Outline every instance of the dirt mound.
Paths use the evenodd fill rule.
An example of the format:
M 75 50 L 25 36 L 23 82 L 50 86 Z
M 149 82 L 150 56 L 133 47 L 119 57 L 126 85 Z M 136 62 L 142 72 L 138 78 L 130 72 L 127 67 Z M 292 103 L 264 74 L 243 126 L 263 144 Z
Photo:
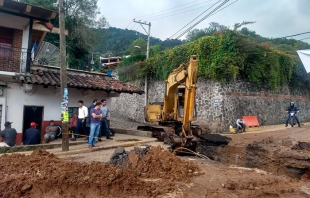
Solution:
M 29 156 L 19 154 L 3 155 L 0 159 L 0 166 L 1 170 L 0 175 L 2 179 L 0 182 L 0 197 L 10 198 L 21 197 L 27 198 L 34 197 L 105 197 L 126 197 L 131 196 L 148 197 L 152 197 L 170 192 L 176 188 L 175 181 L 187 181 L 199 171 L 197 166 L 190 162 L 184 161 L 160 147 L 152 147 L 144 157 L 138 159 L 135 164 L 131 162 L 125 169 L 119 169 L 113 165 L 109 165 L 98 162 L 89 164 L 79 164 L 81 163 L 62 160 L 45 151 L 35 151 Z

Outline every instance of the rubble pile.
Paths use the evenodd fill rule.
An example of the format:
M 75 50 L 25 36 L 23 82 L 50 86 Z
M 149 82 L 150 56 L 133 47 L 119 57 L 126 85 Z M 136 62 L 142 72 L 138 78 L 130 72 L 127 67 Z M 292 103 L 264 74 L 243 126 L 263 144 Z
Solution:
M 0 197 L 21 197 L 25 198 L 36 197 L 125 197 L 133 196 L 146 197 L 153 197 L 167 193 L 175 190 L 177 181 L 188 181 L 195 175 L 199 174 L 198 166 L 194 163 L 182 160 L 161 147 L 146 147 L 142 148 L 136 148 L 132 151 L 127 152 L 119 147 L 112 156 L 109 164 L 94 162 L 90 164 L 84 164 L 60 159 L 45 151 L 35 151 L 29 156 L 20 154 L 4 155 L 0 157 L 0 165 L 1 169 L 0 176 L 2 178 L 0 182 Z

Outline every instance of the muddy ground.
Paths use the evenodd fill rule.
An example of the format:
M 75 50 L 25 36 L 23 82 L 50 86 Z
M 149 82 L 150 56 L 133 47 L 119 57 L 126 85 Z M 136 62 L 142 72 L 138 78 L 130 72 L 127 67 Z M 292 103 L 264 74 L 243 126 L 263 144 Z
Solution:
M 0 197 L 48 197 L 84 197 L 167 197 L 171 198 L 192 197 L 231 198 L 281 197 L 288 198 L 310 197 L 310 173 L 307 167 L 310 166 L 310 149 L 307 144 L 299 142 L 309 142 L 310 134 L 310 127 L 290 128 L 265 132 L 255 132 L 233 135 L 228 135 L 232 140 L 228 146 L 214 149 L 211 157 L 217 161 L 209 160 L 191 156 L 176 157 L 165 149 L 156 146 L 162 143 L 149 143 L 154 149 L 141 159 L 132 153 L 126 168 L 119 169 L 111 165 L 103 164 L 109 161 L 114 150 L 105 150 L 68 156 L 62 156 L 61 159 L 43 151 L 37 151 L 29 156 L 17 154 L 0 156 L 0 178 Z M 134 148 L 130 146 L 126 151 Z M 206 155 L 210 148 L 206 148 Z

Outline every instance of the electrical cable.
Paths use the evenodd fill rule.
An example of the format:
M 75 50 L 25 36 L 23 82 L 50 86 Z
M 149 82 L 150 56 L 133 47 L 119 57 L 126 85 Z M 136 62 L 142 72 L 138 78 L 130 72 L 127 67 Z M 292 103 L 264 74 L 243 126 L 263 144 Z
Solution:
M 213 10 L 204 17 L 197 22 L 193 25 L 184 31 L 175 38 L 178 39 L 188 32 L 193 28 L 199 24 L 200 23 L 207 18 L 217 10 L 229 1 L 230 0 L 226 0 L 223 2 Z
M 308 38 L 299 39 L 299 41 L 310 39 L 310 37 L 306 37 Z
M 157 12 L 150 14 L 144 15 L 142 16 L 134 18 L 136 19 L 140 19 L 144 17 L 152 15 L 163 12 L 170 10 L 172 10 L 176 8 L 181 7 L 185 5 L 191 4 L 192 3 L 197 1 L 199 0 L 194 0 L 194 1 L 184 4 L 183 4 L 179 6 L 175 7 L 165 10 Z
M 215 3 L 210 7 L 195 18 L 187 24 L 184 26 L 178 31 L 169 38 L 169 39 L 173 39 L 171 38 L 173 37 L 179 33 L 181 31 L 187 26 L 190 24 L 202 15 L 214 6 L 222 0 L 220 0 Z
M 142 19 L 144 20 L 152 20 L 152 18 L 156 18 L 161 17 L 165 15 L 178 12 L 184 10 L 189 9 L 191 7 L 195 7 L 201 4 L 203 4 L 210 1 L 211 0 L 204 2 L 188 7 L 184 8 L 169 12 L 164 14 L 160 14 L 156 16 L 156 15 L 154 16 L 152 16 L 148 17 Z M 209 5 L 201 6 L 199 8 L 191 9 L 194 10 L 198 9 L 211 5 L 210 3 Z M 178 14 L 180 14 L 179 12 Z
M 202 6 L 198 8 L 193 9 L 178 13 L 169 15 L 156 18 L 153 18 L 147 20 L 152 21 L 168 17 L 177 15 L 189 12 L 196 10 L 198 10 L 211 5 L 212 4 L 208 4 L 210 5 Z

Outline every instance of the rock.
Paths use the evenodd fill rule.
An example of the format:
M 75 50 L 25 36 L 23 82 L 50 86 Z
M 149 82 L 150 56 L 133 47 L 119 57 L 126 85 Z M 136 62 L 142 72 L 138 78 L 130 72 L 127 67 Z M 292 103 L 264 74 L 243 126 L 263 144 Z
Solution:
M 25 184 L 21 189 L 21 193 L 25 193 L 30 190 L 32 189 L 32 185 L 30 184 Z
M 293 140 L 289 139 L 283 139 L 282 142 L 282 146 L 286 146 L 289 147 L 293 146 Z
M 85 181 L 89 179 L 91 177 L 87 176 L 86 176 L 82 179 Z
M 130 162 L 133 168 L 135 168 L 137 166 L 139 158 L 137 154 L 133 151 L 130 151 L 128 155 L 129 159 Z
M 254 186 L 251 184 L 250 184 L 248 189 L 250 190 L 254 190 Z

